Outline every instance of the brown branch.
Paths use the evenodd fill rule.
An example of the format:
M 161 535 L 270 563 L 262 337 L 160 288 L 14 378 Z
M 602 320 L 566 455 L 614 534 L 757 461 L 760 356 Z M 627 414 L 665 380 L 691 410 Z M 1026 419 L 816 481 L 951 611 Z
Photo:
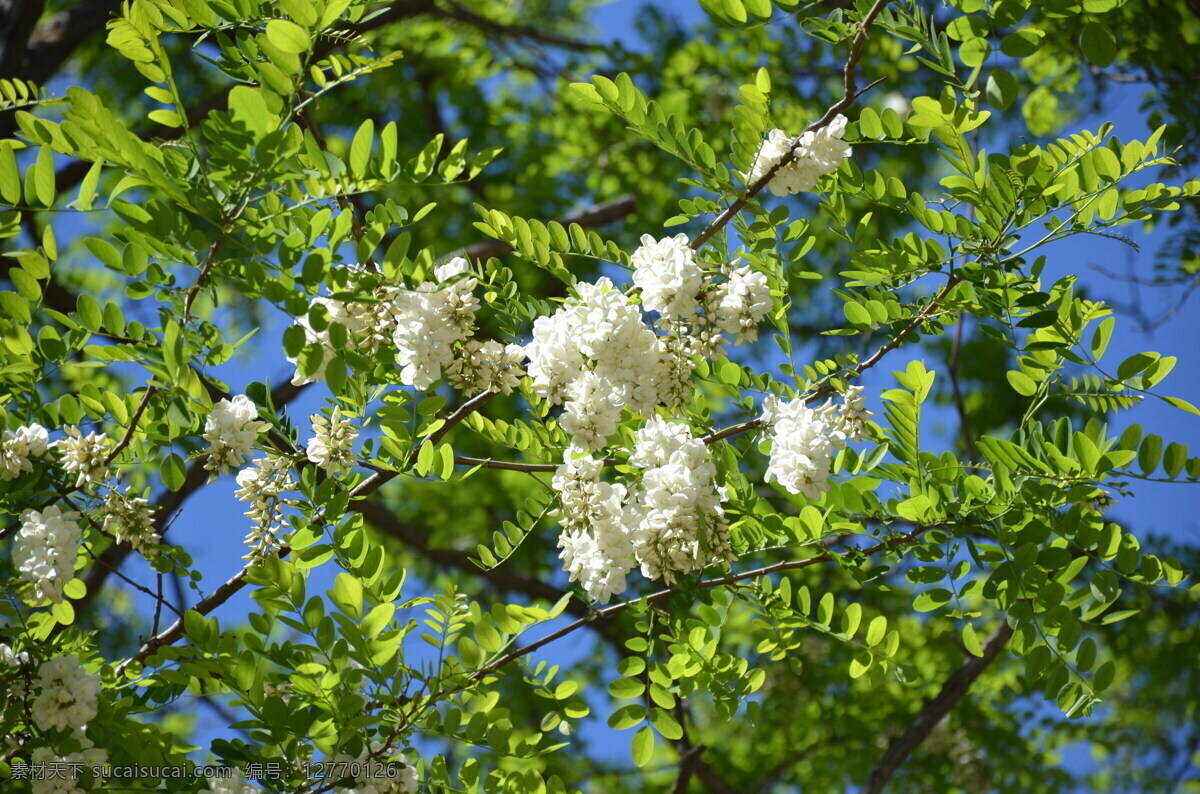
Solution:
M 444 6 L 439 5 L 431 11 L 434 16 L 467 24 L 486 34 L 492 34 L 499 38 L 508 38 L 523 39 L 555 47 L 576 51 L 588 51 L 604 49 L 606 45 L 579 40 L 547 32 L 543 26 L 532 26 L 501 23 L 478 14 L 460 5 L 452 0 L 448 0 Z
M 694 585 L 694 589 L 699 590 L 716 588 L 784 571 L 797 570 L 838 559 L 847 560 L 859 555 L 872 556 L 882 550 L 911 543 L 931 526 L 922 526 L 901 537 L 886 539 L 868 549 L 852 549 L 841 554 L 825 551 L 814 557 L 802 560 L 785 561 L 760 568 L 713 579 L 703 580 Z M 618 603 L 597 611 L 590 617 L 581 619 L 538 640 L 504 655 L 497 660 L 472 674 L 470 680 L 480 680 L 497 671 L 509 663 L 570 634 L 592 620 L 611 617 L 624 611 L 634 605 L 655 603 L 683 592 L 679 587 L 669 587 L 641 598 Z
M 828 125 L 838 114 L 852 105 L 859 95 L 880 82 L 875 81 L 859 92 L 857 85 L 856 68 L 861 58 L 861 51 L 869 30 L 875 19 L 888 4 L 890 0 L 876 0 L 861 22 L 852 40 L 851 49 L 843 70 L 844 92 L 842 98 L 829 107 L 823 116 L 806 128 L 806 132 L 816 131 Z M 797 152 L 799 139 L 791 150 L 772 168 L 747 188 L 746 192 L 725 210 L 691 242 L 692 249 L 698 249 L 731 221 L 774 177 L 779 170 L 794 161 Z
M 924 741 L 936 726 L 967 693 L 976 679 L 997 657 L 1013 634 L 1012 628 L 1005 619 L 990 636 L 980 657 L 973 656 L 946 681 L 936 697 L 928 701 L 903 733 L 890 742 L 884 755 L 873 769 L 860 794 L 880 794 L 897 770 L 915 749 Z

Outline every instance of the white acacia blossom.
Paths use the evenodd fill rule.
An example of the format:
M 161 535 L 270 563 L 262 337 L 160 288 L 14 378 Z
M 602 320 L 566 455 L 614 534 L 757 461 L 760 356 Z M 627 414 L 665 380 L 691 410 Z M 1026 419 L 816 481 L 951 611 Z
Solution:
M 240 770 L 235 770 L 233 775 L 227 778 L 208 780 L 208 788 L 200 790 L 199 794 L 260 794 L 261 789 L 247 780 Z
M 524 347 L 534 390 L 552 404 L 567 402 L 568 417 L 563 422 L 579 430 L 572 434 L 574 446 L 591 450 L 603 447 L 611 419 L 625 409 L 642 414 L 652 413 L 657 404 L 673 400 L 674 383 L 669 371 L 670 354 L 659 336 L 643 322 L 641 311 L 605 277 L 594 283 L 576 284 L 577 297 L 570 299 L 552 315 L 535 319 L 532 340 Z M 585 404 L 571 408 L 572 401 L 581 401 Z M 585 383 L 575 386 L 586 375 Z
M 684 233 L 656 241 L 651 235 L 642 235 L 642 245 L 631 257 L 633 284 L 641 290 L 642 305 L 648 310 L 657 312 L 666 320 L 686 320 L 694 316 L 698 308 L 698 296 L 704 283 L 704 274 Z
M 106 434 L 93 432 L 84 437 L 78 427 L 70 426 L 65 428 L 67 437 L 59 440 L 50 445 L 60 452 L 63 469 L 77 474 L 76 487 L 104 479 L 107 467 L 106 461 L 109 445 L 109 440 Z
M 283 457 L 269 454 L 254 461 L 254 465 L 241 471 L 237 477 L 238 489 L 235 493 L 236 498 L 251 505 L 245 514 L 254 524 L 244 540 L 250 550 L 242 559 L 250 560 L 262 557 L 278 548 L 283 527 L 283 510 L 287 502 L 282 496 L 283 492 L 294 486 L 290 461 Z
M 318 367 L 307 376 L 302 375 L 298 367 L 291 381 L 293 385 L 302 385 L 323 380 L 326 368 L 335 351 L 328 326 L 320 331 L 314 330 L 307 312 L 295 318 L 294 325 L 302 328 L 305 335 L 305 345 L 318 344 L 322 351 L 322 359 Z M 325 297 L 314 297 L 310 305 L 322 305 L 327 309 L 330 324 L 336 322 L 346 328 L 351 345 L 354 338 L 363 333 L 365 328 L 360 309 L 345 302 Z M 288 355 L 287 360 L 295 366 L 298 362 L 298 358 Z
M 763 419 L 767 425 L 766 433 L 773 441 L 765 480 L 777 482 L 792 494 L 803 494 L 811 499 L 818 499 L 822 493 L 828 490 L 828 477 L 832 459 L 836 451 L 846 445 L 846 434 L 843 429 L 840 416 L 827 408 L 815 410 L 808 407 L 802 397 L 785 402 L 772 395 L 765 401 Z
M 654 416 L 635 435 L 635 448 L 629 464 L 645 470 L 630 510 L 638 525 L 633 534 L 634 547 L 643 575 L 652 580 L 661 579 L 672 585 L 676 578 L 734 558 L 719 490 L 715 484 L 716 466 L 708 457 L 708 447 L 702 440 L 694 437 L 686 426 Z
M 37 423 L 20 427 L 16 430 L 4 430 L 0 437 L 0 482 L 14 479 L 22 473 L 34 470 L 31 459 L 45 455 L 49 446 L 48 431 Z
M 38 747 L 31 754 L 32 764 L 41 766 L 48 771 L 41 779 L 33 779 L 31 786 L 31 794 L 83 794 L 87 791 L 95 789 L 100 780 L 93 778 L 86 789 L 84 776 L 75 777 L 71 765 L 82 765 L 73 768 L 86 771 L 107 765 L 109 760 L 106 750 L 96 748 L 83 731 L 78 729 L 72 732 L 73 739 L 81 746 L 79 750 L 63 755 L 48 747 Z M 65 773 L 60 775 L 54 773 L 55 764 L 66 764 Z
M 876 415 L 866 407 L 863 394 L 864 388 L 860 385 L 854 385 L 848 387 L 843 396 L 843 403 L 839 409 L 844 431 L 848 439 L 855 441 L 861 440 L 866 432 L 866 422 Z
M 454 345 L 469 336 L 479 302 L 473 293 L 478 281 L 469 275 L 469 263 L 463 257 L 457 257 L 434 269 L 437 283 L 425 282 L 415 290 L 398 290 L 393 302 L 393 312 L 396 318 L 393 341 L 397 349 L 396 362 L 401 365 L 401 382 L 419 389 L 429 389 L 454 363 Z M 443 283 L 462 276 L 466 276 L 450 284 Z
M 354 465 L 355 461 L 352 447 L 359 434 L 358 430 L 350 419 L 343 416 L 339 407 L 335 407 L 329 417 L 315 413 L 311 418 L 314 435 L 307 445 L 306 453 L 309 461 L 325 469 L 328 474 L 335 475 L 344 471 Z
M 33 720 L 41 730 L 74 728 L 82 728 L 97 715 L 98 707 L 98 697 L 100 690 L 100 677 L 96 674 L 88 673 L 75 655 L 69 654 L 54 657 L 40 665 L 36 684 L 39 692 L 31 707 Z
M 755 183 L 778 165 L 794 150 L 796 155 L 792 161 L 777 170 L 767 186 L 774 195 L 781 196 L 813 190 L 821 177 L 834 172 L 844 158 L 850 155 L 852 149 L 842 140 L 847 124 L 847 118 L 839 113 L 825 126 L 815 131 L 805 132 L 797 137 L 790 137 L 783 130 L 777 129 L 771 131 L 760 148 L 756 159 L 745 180 L 748 185 Z
M 357 760 L 346 754 L 340 754 L 334 758 L 334 763 L 343 762 L 349 764 L 356 764 L 365 771 L 378 771 L 380 775 L 357 777 L 354 787 L 336 787 L 333 794 L 414 794 L 418 791 L 419 785 L 416 769 L 403 754 L 385 762 L 379 761 L 383 746 L 381 742 L 373 741 L 370 753 L 364 752 Z M 388 775 L 381 763 L 387 763 L 399 766 L 394 777 Z
M 204 465 L 206 469 L 225 474 L 231 469 L 239 469 L 251 452 L 259 433 L 267 424 L 258 418 L 258 409 L 245 394 L 228 399 L 223 399 L 215 403 L 206 420 L 203 437 L 210 445 L 207 451 L 208 458 Z
M 446 374 L 451 384 L 457 389 L 471 396 L 487 391 L 511 394 L 525 373 L 522 363 L 525 357 L 524 348 L 516 344 L 503 344 L 494 340 L 479 341 L 472 339 L 463 344 Z
M 73 579 L 81 531 L 75 520 L 79 515 L 74 512 L 64 512 L 54 504 L 40 511 L 26 510 L 22 517 L 22 525 L 16 537 L 12 555 L 13 561 L 22 579 L 33 584 L 35 599 L 39 601 L 47 599 L 55 603 L 63 601 L 63 584 Z
M 133 495 L 128 488 L 123 494 L 114 488 L 107 494 L 103 507 L 104 520 L 103 529 L 114 536 L 118 542 L 125 543 L 140 553 L 145 554 L 149 553 L 160 539 L 154 528 L 154 514 L 147 499 Z
M 14 652 L 12 648 L 6 644 L 0 643 L 0 665 L 8 667 L 15 667 L 22 666 L 29 663 L 30 658 L 28 652 Z
M 773 304 L 768 283 L 765 275 L 746 266 L 742 266 L 731 271 L 726 280 L 717 286 L 711 298 L 711 316 L 713 324 L 723 332 L 729 334 L 737 344 L 756 341 L 758 333 L 758 325 L 771 310 Z
M 628 523 L 630 515 L 623 505 L 626 494 L 625 486 L 601 481 L 602 462 L 590 456 L 580 456 L 568 450 L 552 481 L 552 486 L 558 494 L 561 506 L 559 513 L 562 526 L 558 542 L 565 570 L 570 573 L 570 581 L 578 581 L 593 599 L 604 603 L 625 591 L 627 574 L 634 568 L 632 535 Z

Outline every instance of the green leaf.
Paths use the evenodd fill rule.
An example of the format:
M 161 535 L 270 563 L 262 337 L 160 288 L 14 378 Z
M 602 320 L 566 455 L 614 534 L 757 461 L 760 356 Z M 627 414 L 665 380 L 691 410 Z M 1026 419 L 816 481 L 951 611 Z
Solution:
M 662 736 L 667 739 L 672 741 L 676 741 L 682 738 L 683 732 L 681 726 L 670 713 L 661 709 L 653 709 L 650 714 L 650 721 Z
M 275 19 L 267 22 L 266 29 L 266 35 L 269 42 L 284 53 L 298 54 L 307 51 L 311 43 L 309 36 L 305 29 L 293 22 L 285 20 Z
M 1033 396 L 1037 391 L 1037 384 L 1032 378 L 1023 372 L 1016 370 L 1006 372 L 1006 377 L 1011 387 L 1019 394 L 1026 397 Z
M 977 657 L 983 657 L 983 650 L 981 642 L 972 624 L 968 623 L 963 625 L 962 635 L 962 639 L 964 646 L 968 652 Z
M 1160 357 L 1158 354 L 1153 352 L 1144 352 L 1136 354 L 1127 358 L 1119 365 L 1117 373 L 1118 379 L 1123 381 L 1128 379 L 1144 370 Z
M 384 603 L 376 606 L 361 620 L 360 627 L 364 636 L 370 638 L 379 634 L 390 623 L 395 612 L 395 606 L 391 603 Z
M 92 296 L 85 293 L 80 295 L 77 300 L 76 311 L 82 324 L 90 331 L 97 332 L 102 328 L 103 316 L 100 305 Z
M 1017 81 L 1010 72 L 1002 67 L 995 67 L 989 74 L 986 84 L 985 92 L 988 102 L 999 110 L 1005 110 L 1012 106 L 1016 100 L 1019 90 Z
M 172 452 L 160 465 L 160 475 L 165 486 L 171 491 L 177 491 L 183 486 L 186 476 L 186 467 L 182 457 Z
M 1200 415 L 1200 409 L 1191 403 L 1180 398 L 1172 397 L 1162 397 L 1163 400 L 1169 404 L 1179 409 L 1196 415 Z
M 1041 45 L 1044 35 L 1043 31 L 1033 28 L 1024 28 L 1007 35 L 1001 41 L 1000 50 L 1006 55 L 1017 58 L 1027 57 L 1037 52 Z
M 362 596 L 363 592 L 362 585 L 355 576 L 345 572 L 341 572 L 336 576 L 333 590 L 330 593 L 331 599 L 343 613 L 356 620 L 362 615 Z
M 34 191 L 41 206 L 48 208 L 53 206 L 56 196 L 56 177 L 53 158 L 53 153 L 49 146 L 42 146 L 37 159 L 31 169 Z
M 367 169 L 373 144 L 374 130 L 374 121 L 369 118 L 358 128 L 351 144 L 349 156 L 349 161 L 351 172 L 356 175 L 364 177 L 367 173 Z
M 651 757 L 653 752 L 655 742 L 653 729 L 649 725 L 645 725 L 636 732 L 632 741 L 632 760 L 637 767 L 644 767 Z
M 5 204 L 16 205 L 20 203 L 21 195 L 21 184 L 19 171 L 12 144 L 6 141 L 0 144 L 0 198 Z
M 1117 51 L 1117 44 L 1110 27 L 1098 22 L 1090 21 L 1085 24 L 1081 33 L 1080 42 L 1081 49 L 1085 58 L 1097 67 L 1104 68 L 1110 65 L 1114 61 Z

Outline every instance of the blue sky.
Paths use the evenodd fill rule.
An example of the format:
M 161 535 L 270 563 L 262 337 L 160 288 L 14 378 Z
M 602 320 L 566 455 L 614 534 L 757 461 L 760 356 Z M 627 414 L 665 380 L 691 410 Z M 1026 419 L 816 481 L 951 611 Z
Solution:
M 192 499 L 171 529 L 169 537 L 190 551 L 209 591 L 238 570 L 248 521 L 242 515 L 244 506 L 233 498 L 233 478 L 227 476 Z M 1092 296 L 1123 304 L 1130 299 L 1129 286 L 1103 275 L 1095 266 L 1124 273 L 1126 268 L 1147 276 L 1156 251 L 1170 233 L 1162 229 L 1146 235 L 1131 227 L 1126 231 L 1143 245 L 1138 253 L 1115 241 L 1097 237 L 1080 237 L 1048 247 L 1047 280 L 1074 273 Z M 1200 404 L 1200 361 L 1195 342 L 1200 336 L 1200 296 L 1157 330 L 1143 334 L 1130 316 L 1121 316 L 1106 361 L 1114 368 L 1125 356 L 1152 349 L 1179 359 L 1173 374 L 1159 387 L 1165 392 Z M 1137 497 L 1122 499 L 1111 513 L 1114 519 L 1139 533 L 1157 531 L 1177 540 L 1195 542 L 1200 531 L 1193 488 L 1185 485 L 1136 482 Z M 273 384 L 291 376 L 291 369 L 277 349 L 286 320 L 277 314 L 270 317 L 252 343 L 267 351 L 253 361 L 237 361 L 217 371 L 237 391 L 267 375 Z M 1153 400 L 1111 418 L 1116 433 L 1133 422 L 1141 423 L 1148 432 L 1156 432 L 1200 450 L 1200 418 Z M 1106 117 L 1080 119 L 1077 126 L 1093 129 L 1106 119 L 1118 120 L 1117 134 L 1124 139 L 1145 137 L 1149 132 L 1137 107 L 1142 87 L 1116 86 L 1106 106 Z M 638 44 L 630 26 L 639 1 L 620 0 L 598 10 L 594 21 L 606 35 Z M 308 416 L 322 407 L 328 391 L 319 386 L 309 390 L 287 409 L 306 440 L 309 434 Z M 865 378 L 868 395 L 893 386 L 891 373 L 917 354 L 901 350 Z M 1178 296 L 1171 290 L 1141 289 L 1147 313 L 1155 317 L 1171 307 Z M 255 605 L 242 592 L 217 612 L 226 624 L 235 622 Z M 310 593 L 330 587 L 336 571 L 330 564 L 311 571 Z M 586 649 L 567 646 L 549 648 L 541 656 L 557 663 L 567 662 Z M 139 582 L 153 579 L 147 565 L 132 557 L 124 571 Z M 700 16 L 698 5 L 677 3 L 672 9 L 690 21 Z M 214 735 L 209 713 L 200 711 L 202 743 Z M 622 733 L 613 739 L 615 754 L 624 755 L 630 736 Z M 136 607 L 148 616 L 151 611 L 148 599 L 135 594 Z M 934 415 L 931 420 L 953 430 L 952 417 Z M 590 735 L 593 740 L 606 741 L 607 730 Z M 406 595 L 415 594 L 411 582 Z

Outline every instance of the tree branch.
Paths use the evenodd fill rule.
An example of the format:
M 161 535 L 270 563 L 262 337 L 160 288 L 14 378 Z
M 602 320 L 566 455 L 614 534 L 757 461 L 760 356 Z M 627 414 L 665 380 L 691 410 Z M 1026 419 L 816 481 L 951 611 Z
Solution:
M 990 636 L 984 648 L 982 657 L 972 657 L 947 680 L 936 697 L 928 701 L 903 733 L 891 741 L 884 755 L 871 772 L 860 794 L 880 794 L 893 775 L 914 750 L 924 741 L 936 726 L 967 693 L 976 679 L 997 657 L 1013 634 L 1012 628 L 1005 619 Z

